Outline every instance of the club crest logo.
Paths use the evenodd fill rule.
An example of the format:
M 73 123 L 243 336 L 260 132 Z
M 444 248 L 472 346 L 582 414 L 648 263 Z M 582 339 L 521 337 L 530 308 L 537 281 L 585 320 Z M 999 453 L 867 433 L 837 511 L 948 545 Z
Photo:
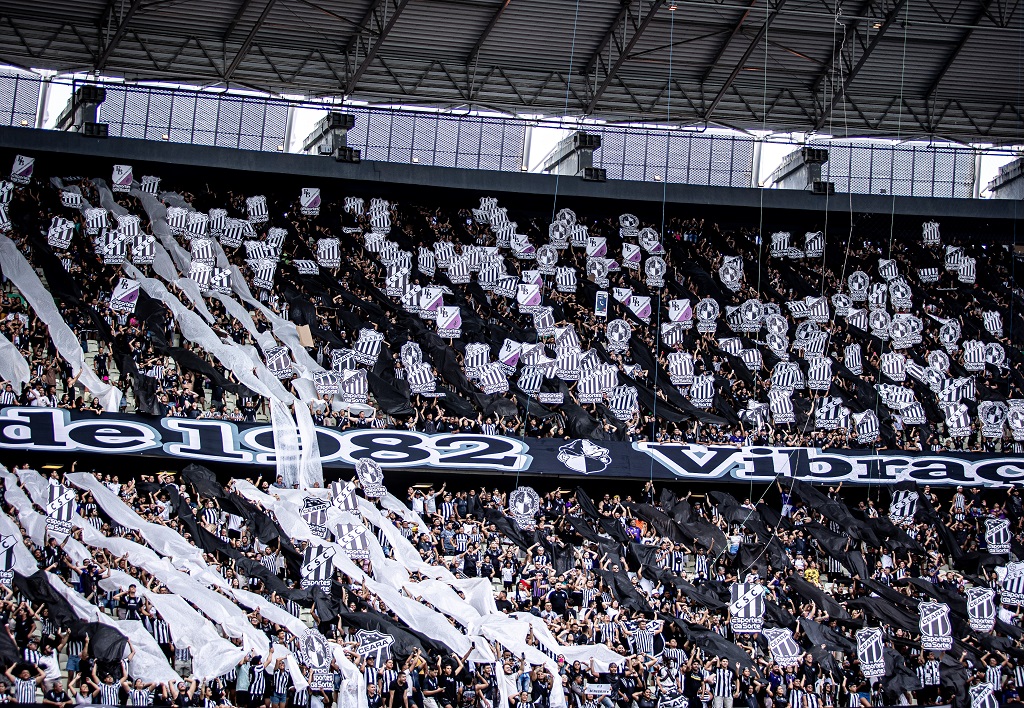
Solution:
M 575 472 L 589 475 L 604 471 L 611 463 L 611 457 L 608 450 L 587 440 L 575 440 L 559 448 L 557 459 L 569 469 Z

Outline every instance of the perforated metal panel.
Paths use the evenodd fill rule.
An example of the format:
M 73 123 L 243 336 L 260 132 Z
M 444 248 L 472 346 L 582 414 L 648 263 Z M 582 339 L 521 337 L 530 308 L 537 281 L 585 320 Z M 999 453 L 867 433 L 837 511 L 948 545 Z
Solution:
M 594 129 L 588 127 L 586 131 L 600 133 L 603 145 L 594 154 L 595 165 L 604 168 L 609 179 L 653 181 L 666 180 L 670 182 L 700 185 L 749 186 L 752 165 L 753 143 L 752 139 L 713 135 L 703 135 L 675 130 L 655 128 L 629 128 L 605 127 Z
M 0 73 L 0 124 L 11 126 L 34 126 L 41 87 L 41 83 L 38 78 L 14 73 Z
M 893 146 L 862 141 L 830 141 L 816 144 L 828 148 L 829 158 L 822 168 L 822 179 L 834 182 L 837 192 L 906 196 L 973 198 L 975 174 L 974 149 L 949 146 L 906 145 Z
M 283 144 L 287 123 L 288 103 L 264 98 L 211 93 L 107 84 L 106 99 L 100 107 L 99 119 L 108 124 L 109 136 L 140 138 L 253 150 L 273 151 Z

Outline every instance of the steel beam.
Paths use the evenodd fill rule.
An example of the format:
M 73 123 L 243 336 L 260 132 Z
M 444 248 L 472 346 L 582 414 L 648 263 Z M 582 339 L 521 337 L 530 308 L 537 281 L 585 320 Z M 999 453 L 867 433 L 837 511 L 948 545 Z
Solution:
M 614 37 L 617 29 L 626 19 L 629 15 L 630 0 L 623 0 L 619 11 L 606 31 L 596 49 L 585 66 L 584 73 L 589 76 L 596 68 L 605 50 Z
M 966 46 L 976 27 L 987 14 L 993 0 L 982 0 L 978 11 L 971 22 L 972 28 L 965 30 L 955 46 L 950 52 L 938 73 L 937 73 L 925 95 L 925 101 L 931 98 L 938 88 L 944 78 Z
M 647 14 L 641 18 L 639 23 L 635 27 L 631 36 L 621 48 L 618 55 L 608 69 L 602 82 L 593 93 L 586 110 L 587 115 L 592 113 L 599 99 L 612 82 L 622 65 L 661 7 L 666 0 L 653 0 L 650 4 Z M 623 40 L 625 37 L 625 30 L 623 30 Z
M 246 37 L 232 61 L 224 72 L 223 79 L 226 83 L 244 59 L 252 45 L 256 35 L 261 28 L 276 3 L 276 0 L 268 0 L 267 4 L 254 25 Z
M 411 0 L 398 0 L 387 22 L 381 30 L 375 42 L 368 49 L 361 63 L 350 76 L 345 88 L 345 95 L 352 94 L 362 76 L 375 59 L 379 49 L 397 22 L 402 12 Z
M 740 33 L 743 25 L 756 5 L 759 0 L 751 0 L 749 5 L 740 18 L 734 25 L 729 35 L 722 44 L 712 61 L 709 64 L 703 75 L 702 82 L 706 82 L 723 57 L 732 40 Z
M 502 15 L 508 7 L 512 0 L 504 0 L 476 41 L 467 58 L 467 64 L 471 63 L 475 60 L 481 49 L 485 41 L 494 29 Z
M 831 102 L 833 106 L 840 96 L 845 96 L 850 86 L 880 42 L 882 38 L 896 20 L 900 12 L 906 4 L 907 0 L 897 0 L 895 5 L 886 16 L 884 20 L 871 40 L 867 48 L 861 55 L 857 62 L 847 75 L 840 88 L 833 93 Z M 820 130 L 827 119 L 827 114 L 823 110 L 821 115 L 815 124 L 814 131 Z
M 812 94 L 816 94 L 822 83 L 827 79 L 832 68 L 840 57 L 842 53 L 843 47 L 855 38 L 858 24 L 862 22 L 874 19 L 870 14 L 875 0 L 867 0 L 861 10 L 860 14 L 850 20 L 845 29 L 842 41 L 834 48 L 830 58 L 824 69 L 816 78 L 812 85 Z
M 725 96 L 728 90 L 733 84 L 753 52 L 764 37 L 768 29 L 785 4 L 786 0 L 779 0 L 775 7 L 770 13 L 747 48 L 704 114 L 703 118 L 705 122 L 709 121 L 715 110 Z
M 143 0 L 133 0 L 131 4 L 120 21 L 117 28 L 112 36 L 95 62 L 95 67 L 96 71 L 101 71 L 104 67 L 126 33 L 129 24 L 133 16 L 140 6 Z

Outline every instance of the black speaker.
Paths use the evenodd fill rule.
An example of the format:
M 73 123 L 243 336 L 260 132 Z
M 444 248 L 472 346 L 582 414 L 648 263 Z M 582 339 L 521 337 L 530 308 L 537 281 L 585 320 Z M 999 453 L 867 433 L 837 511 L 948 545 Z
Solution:
M 812 184 L 811 192 L 814 194 L 827 195 L 831 195 L 835 194 L 835 186 L 833 182 L 816 180 Z
M 584 181 L 605 182 L 607 181 L 606 170 L 602 168 L 587 167 L 583 169 L 581 176 Z
M 338 148 L 335 153 L 335 157 L 336 161 L 341 162 L 357 164 L 361 163 L 361 151 L 359 150 L 348 147 Z
M 81 133 L 84 137 L 101 138 L 108 138 L 108 124 L 104 123 L 84 122 L 82 128 Z

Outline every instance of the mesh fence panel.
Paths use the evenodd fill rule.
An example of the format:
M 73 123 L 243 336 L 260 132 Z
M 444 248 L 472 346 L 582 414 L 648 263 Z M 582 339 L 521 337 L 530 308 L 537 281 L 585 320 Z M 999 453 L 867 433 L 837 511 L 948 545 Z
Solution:
M 0 125 L 15 126 L 25 125 L 34 127 L 41 86 L 40 80 L 31 76 L 26 76 L 16 73 L 0 73 Z
M 823 165 L 822 179 L 834 183 L 837 192 L 845 192 L 905 196 L 969 198 L 973 196 L 975 173 L 974 151 L 970 148 L 961 148 L 940 146 L 906 145 L 891 146 L 847 141 L 831 141 L 821 144 L 829 149 L 829 160 Z

